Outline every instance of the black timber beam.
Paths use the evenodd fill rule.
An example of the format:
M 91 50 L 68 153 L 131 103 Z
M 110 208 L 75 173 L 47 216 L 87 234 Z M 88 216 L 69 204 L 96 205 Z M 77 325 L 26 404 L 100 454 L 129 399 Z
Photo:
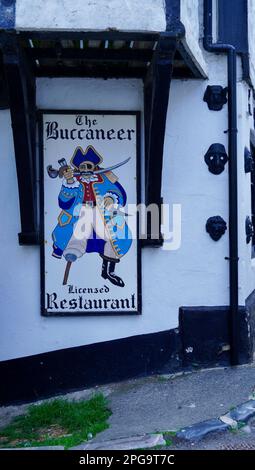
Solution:
M 166 30 L 168 31 L 172 31 L 178 29 L 183 26 L 180 21 L 181 10 L 180 1 L 181 0 L 165 0 L 166 24 L 167 22 Z
M 117 49 L 101 49 L 93 48 L 89 49 L 65 48 L 31 48 L 25 50 L 29 57 L 33 59 L 76 59 L 80 60 L 105 61 L 136 61 L 147 62 L 151 61 L 153 54 L 153 50 L 145 49 L 123 49 L 125 48 Z
M 31 30 L 33 31 L 25 31 L 19 32 L 19 37 L 22 39 L 35 39 L 49 41 L 74 40 L 87 40 L 114 41 L 118 40 L 129 41 L 157 41 L 160 33 L 125 32 L 117 31 L 99 31 L 97 32 L 89 31 L 39 31 Z
M 32 245 L 38 243 L 38 235 L 36 219 L 36 202 L 35 154 L 35 129 L 36 125 L 35 110 L 35 79 L 31 72 L 23 54 L 16 35 L 7 33 L 1 36 L 1 41 L 3 56 L 3 63 L 6 80 L 8 88 L 9 102 L 12 124 L 15 155 L 19 194 L 20 213 L 21 225 L 21 233 L 19 233 L 19 243 L 23 245 Z
M 6 80 L 4 75 L 3 64 L 3 60 L 2 53 L 0 50 L 0 110 L 10 109 L 9 108 L 9 104 L 7 87 Z
M 106 79 L 113 78 L 138 78 L 142 79 L 145 77 L 147 69 L 146 66 L 142 67 L 128 67 L 128 63 L 124 66 L 117 66 L 110 64 L 105 64 L 103 63 L 92 66 L 92 64 L 88 65 L 80 65 L 73 67 L 62 65 L 50 66 L 40 65 L 39 67 L 35 67 L 34 72 L 37 77 L 81 77 L 102 78 Z
M 170 86 L 173 70 L 173 63 L 177 45 L 177 38 L 170 36 L 166 33 L 163 33 L 158 41 L 158 45 L 144 83 L 144 104 L 145 126 L 145 142 L 146 174 L 145 197 L 147 206 L 153 204 L 157 206 L 159 211 L 159 226 L 155 227 L 151 220 L 148 221 L 147 234 L 147 240 L 144 241 L 144 245 L 160 246 L 163 241 L 160 233 L 161 217 L 161 203 L 162 205 L 161 192 L 163 155 L 165 132 Z

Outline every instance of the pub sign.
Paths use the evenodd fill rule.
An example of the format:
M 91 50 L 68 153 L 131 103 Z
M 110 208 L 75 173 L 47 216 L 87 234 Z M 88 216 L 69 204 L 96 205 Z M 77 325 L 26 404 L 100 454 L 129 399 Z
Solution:
M 136 314 L 141 313 L 140 268 L 140 255 L 138 235 L 138 215 L 135 209 L 139 203 L 140 174 L 139 133 L 140 116 L 138 112 L 108 111 L 42 111 L 41 116 L 41 197 L 42 209 L 41 220 L 42 250 L 41 254 L 42 314 L 47 316 L 54 315 Z

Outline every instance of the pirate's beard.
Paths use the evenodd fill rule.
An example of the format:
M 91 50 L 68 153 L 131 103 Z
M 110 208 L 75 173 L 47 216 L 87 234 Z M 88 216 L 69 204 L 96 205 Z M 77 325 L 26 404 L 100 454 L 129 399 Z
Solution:
M 84 176 L 86 175 L 84 175 L 80 176 L 79 179 L 80 181 L 88 184 L 91 182 L 93 182 L 98 181 L 98 177 L 99 176 L 91 174 L 93 175 Z

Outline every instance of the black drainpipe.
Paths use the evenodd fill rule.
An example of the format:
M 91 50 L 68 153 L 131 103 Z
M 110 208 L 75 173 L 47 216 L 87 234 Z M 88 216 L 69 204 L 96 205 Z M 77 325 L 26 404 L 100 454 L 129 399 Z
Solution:
M 228 59 L 228 136 L 229 158 L 229 259 L 229 272 L 230 294 L 230 330 L 231 364 L 236 366 L 239 362 L 239 332 L 238 289 L 238 203 L 237 170 L 237 93 L 236 50 L 234 46 L 230 44 L 213 43 L 212 30 L 212 0 L 204 0 L 204 47 L 208 52 L 221 53 L 227 53 Z

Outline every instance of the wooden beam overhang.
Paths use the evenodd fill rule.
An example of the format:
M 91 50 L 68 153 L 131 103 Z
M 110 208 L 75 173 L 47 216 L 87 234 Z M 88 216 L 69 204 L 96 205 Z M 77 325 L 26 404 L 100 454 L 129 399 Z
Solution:
M 36 114 L 35 77 L 46 76 L 54 77 L 69 76 L 113 78 L 111 77 L 138 77 L 144 79 L 144 106 L 146 174 L 145 200 L 147 205 L 154 204 L 161 208 L 161 188 L 164 140 L 170 85 L 172 76 L 185 78 L 192 76 L 179 51 L 180 38 L 185 34 L 182 25 L 178 23 L 174 31 L 168 31 L 158 34 L 108 32 L 101 33 L 49 32 L 4 32 L 0 38 L 3 58 L 3 64 L 8 90 L 13 132 L 20 201 L 21 229 L 19 240 L 21 244 L 38 244 L 36 182 Z M 148 223 L 148 238 L 144 241 L 144 245 L 158 246 L 162 244 L 162 236 L 153 232 L 152 224 Z
M 74 60 L 97 61 L 105 61 L 110 62 L 119 61 L 123 62 L 128 61 L 132 61 L 147 62 L 151 61 L 153 54 L 153 50 L 149 49 L 130 49 L 125 48 L 117 49 L 87 49 L 67 48 L 63 48 L 32 48 L 28 49 L 27 54 L 33 59 L 63 59 L 61 60 L 69 59 Z
M 19 243 L 23 245 L 37 244 L 38 240 L 36 200 L 35 156 L 35 149 L 36 145 L 35 134 L 36 125 L 35 110 L 35 79 L 25 58 L 22 50 L 15 34 L 3 34 L 1 38 L 4 71 L 6 79 L 8 91 L 9 103 L 12 125 L 19 194 L 21 229 L 19 236 Z
M 164 33 L 160 37 L 153 59 L 144 82 L 144 104 L 145 126 L 145 157 L 146 165 L 145 172 L 146 176 L 145 191 L 145 199 L 147 207 L 151 204 L 155 204 L 158 208 L 159 218 L 159 227 L 152 225 L 151 220 L 148 220 L 147 237 L 144 241 L 144 245 L 158 246 L 162 245 L 163 241 L 160 231 L 161 221 L 161 206 L 162 202 L 161 193 L 163 154 L 167 113 L 169 97 L 170 86 L 173 70 L 173 62 L 177 46 L 178 38 Z M 156 234 L 154 232 L 156 227 Z
M 101 31 L 61 31 L 49 31 L 31 30 L 29 31 L 20 31 L 18 36 L 22 39 L 29 40 L 43 40 L 54 41 L 58 42 L 62 40 L 70 40 L 99 41 L 115 41 L 119 40 L 128 41 L 155 41 L 158 39 L 159 33 L 143 32 L 126 32 L 117 30 Z

